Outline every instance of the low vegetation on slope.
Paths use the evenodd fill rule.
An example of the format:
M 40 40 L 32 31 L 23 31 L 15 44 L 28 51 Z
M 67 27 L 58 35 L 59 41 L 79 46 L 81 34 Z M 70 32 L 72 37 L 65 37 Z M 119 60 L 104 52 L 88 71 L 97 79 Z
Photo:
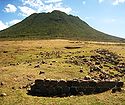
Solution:
M 116 37 L 105 34 L 96 30 L 91 27 L 86 23 L 80 19 L 80 18 L 76 16 L 68 15 L 65 13 L 60 11 L 56 11 L 56 10 L 50 13 L 35 13 L 25 19 L 19 23 L 4 30 L 0 32 L 0 38 L 16 38 L 21 39 L 19 38 L 26 39 L 31 39 L 33 38 L 38 39 L 42 38 L 43 39 L 62 38 L 67 39 L 75 39 L 86 40 L 103 41 L 108 41 L 121 42 L 125 42 L 125 40 L 121 38 Z

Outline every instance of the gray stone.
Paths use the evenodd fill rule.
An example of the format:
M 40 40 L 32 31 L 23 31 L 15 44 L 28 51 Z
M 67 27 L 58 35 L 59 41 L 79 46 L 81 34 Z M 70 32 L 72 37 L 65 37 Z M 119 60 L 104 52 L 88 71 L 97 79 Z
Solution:
M 78 72 L 82 73 L 84 71 L 82 69 Z
M 0 96 L 3 97 L 8 95 L 5 93 L 1 93 Z
M 33 67 L 35 68 L 40 68 L 40 65 L 36 65 L 36 66 Z
M 39 75 L 44 74 L 46 73 L 42 71 L 41 72 L 40 70 Z
M 5 82 L 1 82 L 1 86 L 7 84 Z

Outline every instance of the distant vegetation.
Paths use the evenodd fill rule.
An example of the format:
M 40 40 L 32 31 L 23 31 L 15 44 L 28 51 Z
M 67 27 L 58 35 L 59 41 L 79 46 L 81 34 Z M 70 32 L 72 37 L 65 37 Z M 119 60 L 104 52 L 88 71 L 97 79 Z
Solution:
M 83 21 L 78 17 L 77 16 L 67 15 L 66 13 L 59 11 L 56 10 L 50 13 L 35 13 L 25 19 L 19 23 L 8 28 L 0 32 L 0 38 L 14 38 L 21 39 L 19 38 L 26 39 L 33 39 L 31 38 L 40 39 L 50 39 L 55 38 L 72 39 L 85 40 L 102 41 L 106 41 L 121 42 L 125 42 L 125 39 L 120 38 L 108 35 L 98 31 L 89 26 L 88 24 Z

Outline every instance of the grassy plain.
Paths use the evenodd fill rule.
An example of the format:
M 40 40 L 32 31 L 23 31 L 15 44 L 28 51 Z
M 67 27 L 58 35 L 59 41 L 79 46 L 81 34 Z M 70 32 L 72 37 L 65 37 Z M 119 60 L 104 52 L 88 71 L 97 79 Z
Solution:
M 5 93 L 8 95 L 4 97 L 0 97 L 0 105 L 125 105 L 125 93 L 124 88 L 122 92 L 111 93 L 111 91 L 104 92 L 104 93 L 88 95 L 78 96 L 73 96 L 61 98 L 57 97 L 42 97 L 32 96 L 25 94 L 27 93 L 26 88 L 22 88 L 24 87 L 28 84 L 32 82 L 36 79 L 69 79 L 82 78 L 88 74 L 89 67 L 85 65 L 79 65 L 75 65 L 65 62 L 71 57 L 78 56 L 85 55 L 83 56 L 88 56 L 95 55 L 94 49 L 95 50 L 100 48 L 102 49 L 106 49 L 112 52 L 117 54 L 122 57 L 123 62 L 125 62 L 125 44 L 115 43 L 107 43 L 85 42 L 79 41 L 61 40 L 57 39 L 59 40 L 34 40 L 28 41 L 30 40 L 20 41 L 0 41 L 0 83 L 2 83 L 2 85 L 0 85 L 0 93 Z M 79 47 L 81 48 L 73 49 L 66 49 L 67 46 L 74 47 Z M 83 67 L 83 73 L 79 72 L 81 66 Z M 125 81 L 125 76 L 121 77 L 123 78 L 119 78 L 123 81 Z M 41 71 L 45 73 L 39 75 L 39 71 Z M 107 70 L 108 73 L 112 72 L 109 70 Z M 39 66 L 40 67 L 36 67 L 34 66 Z

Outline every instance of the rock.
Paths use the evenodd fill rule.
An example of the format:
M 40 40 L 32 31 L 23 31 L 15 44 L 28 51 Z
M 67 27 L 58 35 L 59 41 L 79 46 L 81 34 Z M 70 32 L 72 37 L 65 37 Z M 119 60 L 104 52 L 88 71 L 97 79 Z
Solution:
M 84 71 L 82 70 L 78 71 L 81 73 Z
M 41 71 L 40 70 L 39 75 L 41 74 L 45 74 L 45 72 Z
M 105 75 L 101 74 L 99 74 L 99 78 L 102 80 L 105 79 Z
M 36 65 L 36 66 L 33 67 L 35 68 L 40 68 L 40 65 Z
M 46 62 L 42 60 L 41 63 L 42 64 L 46 64 Z
M 27 88 L 27 85 L 25 85 L 21 87 L 24 89 Z
M 81 59 L 84 61 L 82 62 L 87 62 L 89 61 L 85 58 Z
M 3 51 L 3 53 L 8 53 L 8 51 Z
M 63 48 L 70 49 L 78 49 L 82 47 L 80 46 L 68 46 Z
M 100 68 L 95 66 L 91 66 L 90 68 L 90 72 L 97 71 L 101 71 L 101 69 Z
M 109 67 L 111 67 L 109 65 L 105 64 L 102 66 Z
M 113 69 L 113 67 L 109 67 L 109 69 Z
M 56 63 L 58 62 L 54 60 L 51 62 Z
M 16 64 L 12 63 L 11 62 L 10 66 L 16 66 Z
M 98 93 L 104 92 L 108 90 L 113 89 L 112 92 L 113 93 L 117 91 L 120 92 L 122 87 L 123 87 L 123 82 L 109 81 L 111 80 L 107 81 L 93 80 L 92 79 L 90 76 L 86 76 L 86 80 L 79 79 L 67 80 L 69 81 L 63 80 L 51 80 L 47 79 L 41 80 L 40 79 L 36 80 L 35 81 L 34 85 L 30 85 L 29 89 L 29 91 L 27 87 L 28 93 L 29 94 L 35 96 L 45 96 L 49 97 L 53 96 L 52 97 L 56 96 L 57 98 L 57 96 L 61 97 L 74 95 L 78 95 Z
M 96 60 L 95 65 L 100 65 L 100 63 L 101 62 L 97 61 Z
M 11 88 L 15 90 L 15 87 L 13 87 Z
M 30 78 L 28 78 L 28 81 L 32 81 L 32 79 Z
M 8 95 L 5 93 L 1 93 L 0 96 L 3 97 Z
M 19 89 L 22 89 L 22 86 L 19 86 Z
M 122 92 L 121 87 L 115 87 L 112 89 L 112 93 L 121 92 L 121 90 Z
M 27 65 L 29 66 L 33 65 L 31 64 Z
M 99 68 L 103 68 L 103 66 L 99 65 Z
M 122 90 L 119 86 L 117 89 L 118 92 L 121 92 Z
M 5 82 L 1 82 L 1 86 L 6 84 L 5 83 Z
M 71 86 L 70 89 L 71 95 L 77 95 L 78 93 L 78 91 L 77 86 Z
M 90 76 L 86 76 L 85 75 L 84 80 L 90 80 L 92 78 Z

